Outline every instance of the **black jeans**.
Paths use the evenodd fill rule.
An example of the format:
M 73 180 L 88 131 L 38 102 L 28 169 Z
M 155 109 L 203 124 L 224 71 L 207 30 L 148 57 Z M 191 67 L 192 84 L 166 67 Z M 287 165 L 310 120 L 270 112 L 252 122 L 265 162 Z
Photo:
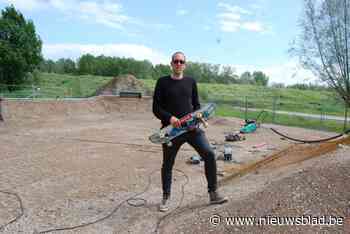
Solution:
M 205 175 L 207 180 L 208 186 L 208 192 L 216 191 L 217 185 L 217 168 L 216 163 L 215 154 L 210 145 L 205 135 L 204 131 L 199 128 L 183 134 L 173 140 L 171 146 L 164 144 L 162 145 L 163 151 L 163 161 L 161 173 L 162 184 L 163 192 L 163 196 L 168 197 L 170 196 L 172 179 L 172 171 L 176 156 L 178 151 L 183 144 L 187 142 L 194 148 L 203 159 L 205 164 Z

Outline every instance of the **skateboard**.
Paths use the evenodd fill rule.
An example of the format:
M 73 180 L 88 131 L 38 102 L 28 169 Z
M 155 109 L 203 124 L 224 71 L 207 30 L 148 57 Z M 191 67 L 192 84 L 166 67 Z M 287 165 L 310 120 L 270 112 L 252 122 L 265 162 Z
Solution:
M 175 138 L 183 134 L 188 131 L 190 131 L 196 128 L 199 128 L 202 123 L 204 127 L 207 127 L 208 125 L 207 121 L 214 113 L 216 106 L 214 103 L 209 103 L 202 108 L 185 116 L 180 119 L 181 127 L 174 127 L 171 125 L 159 130 L 155 133 L 149 136 L 149 140 L 153 143 L 158 144 L 166 144 L 170 147 L 172 145 L 171 141 Z

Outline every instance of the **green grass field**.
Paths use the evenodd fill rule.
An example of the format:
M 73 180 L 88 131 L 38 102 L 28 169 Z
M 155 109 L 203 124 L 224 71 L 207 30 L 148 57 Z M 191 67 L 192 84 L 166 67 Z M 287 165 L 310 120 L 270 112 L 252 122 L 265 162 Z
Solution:
M 267 112 L 261 113 L 261 111 L 247 111 L 247 114 L 244 110 L 240 110 L 226 104 L 217 105 L 216 116 L 231 117 L 237 117 L 243 119 L 256 119 L 260 115 L 258 121 L 265 123 L 273 123 L 281 125 L 300 127 L 304 128 L 315 129 L 325 131 L 339 132 L 343 132 L 343 127 L 344 123 L 341 121 L 319 119 L 309 118 L 299 116 L 282 114 L 275 114 L 275 116 L 271 113 Z
M 4 91 L 0 86 L 0 91 L 3 96 L 8 97 L 17 97 L 24 98 L 33 96 L 37 98 L 50 98 L 77 97 L 85 97 L 92 96 L 98 87 L 108 82 L 112 77 L 105 77 L 85 75 L 86 76 L 79 76 L 65 75 L 50 73 L 40 73 L 38 79 L 38 83 L 34 85 L 40 88 L 40 90 L 33 89 L 32 85 L 23 85 L 20 89 L 13 92 Z
M 249 85 L 243 85 L 233 84 L 229 85 L 223 84 L 215 84 L 199 83 L 198 88 L 200 96 L 202 102 L 215 102 L 218 106 L 217 115 L 222 116 L 231 116 L 243 118 L 256 118 L 257 114 L 262 110 L 273 110 L 306 113 L 320 115 L 322 114 L 340 116 L 344 116 L 344 103 L 336 99 L 334 93 L 327 91 L 316 91 L 265 87 Z M 9 97 L 59 98 L 66 97 L 88 97 L 93 96 L 96 90 L 101 86 L 109 81 L 113 77 L 106 77 L 86 75 L 82 76 L 63 75 L 48 73 L 40 73 L 37 79 L 37 83 L 34 87 L 30 85 L 24 86 L 20 89 L 13 92 L 7 92 L 0 84 L 0 96 Z M 280 124 L 341 132 L 343 128 L 343 123 L 339 121 L 335 121 L 316 119 L 280 114 L 276 114 L 273 119 L 272 112 L 265 117 L 265 122 L 272 122 Z M 153 91 L 156 81 L 154 80 L 142 80 L 144 84 L 145 90 Z M 239 110 L 243 108 L 253 108 L 259 110 L 246 112 Z
M 202 98 L 206 100 L 224 104 L 231 104 L 237 106 L 252 108 L 267 109 L 273 110 L 275 107 L 279 110 L 315 114 L 320 114 L 321 111 L 325 112 L 329 115 L 333 115 L 344 116 L 344 104 L 339 100 L 337 100 L 332 92 L 289 89 L 285 88 L 281 89 L 276 88 L 262 87 L 250 85 L 243 85 L 233 84 L 229 85 L 219 84 L 211 84 L 199 83 L 199 92 Z M 145 84 L 147 88 L 153 89 L 155 82 L 154 80 L 146 80 Z

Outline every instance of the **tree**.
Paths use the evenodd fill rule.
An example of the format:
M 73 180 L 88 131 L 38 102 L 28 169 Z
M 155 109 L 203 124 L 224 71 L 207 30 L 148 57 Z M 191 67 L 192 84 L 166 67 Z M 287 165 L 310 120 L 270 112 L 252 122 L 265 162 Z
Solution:
M 42 48 L 42 41 L 36 33 L 34 23 L 30 20 L 25 20 L 24 16 L 12 6 L 2 9 L 0 20 L 0 83 L 3 83 L 7 85 L 9 90 L 15 90 L 16 86 L 24 82 L 27 74 L 37 68 L 42 60 L 41 50 Z
M 171 67 L 168 65 L 159 64 L 154 67 L 153 75 L 153 79 L 158 79 L 160 77 L 171 74 Z
M 302 31 L 300 36 L 291 50 L 291 52 L 299 57 L 302 64 L 305 68 L 309 69 L 318 77 L 337 92 L 349 107 L 350 105 L 350 92 L 349 69 L 349 55 L 350 23 L 349 18 L 350 6 L 349 0 L 304 0 L 304 14 L 301 23 L 301 27 Z
M 94 74 L 96 65 L 95 57 L 93 55 L 89 54 L 84 54 L 86 55 L 81 56 L 78 62 L 78 72 L 80 75 L 93 74 Z
M 271 85 L 272 88 L 276 88 L 280 89 L 285 88 L 285 84 L 280 82 L 273 82 Z
M 219 77 L 220 77 L 220 80 L 218 82 L 226 84 L 237 83 L 237 79 L 238 77 L 235 73 L 235 69 L 231 66 L 226 65 L 228 66 L 222 66 L 222 71 Z
M 148 79 L 152 78 L 153 66 L 153 65 L 150 61 L 146 60 L 144 60 L 138 63 L 140 63 L 140 69 L 137 75 L 137 78 L 144 79 Z
M 256 85 L 267 86 L 269 78 L 269 77 L 262 72 L 260 71 L 254 71 L 252 77 L 253 75 L 253 79 Z
M 187 61 L 186 64 L 186 68 L 184 72 L 186 76 L 190 76 L 197 80 L 197 81 L 202 82 L 201 77 L 201 65 L 199 63 Z
M 40 71 L 45 72 L 51 73 L 56 72 L 55 67 L 55 63 L 54 61 L 49 59 L 47 60 L 44 59 L 40 64 Z
M 247 72 L 242 73 L 239 80 L 239 83 L 244 84 L 252 84 L 254 83 L 252 75 L 249 71 L 245 71 Z
M 56 63 L 60 68 L 61 70 L 62 68 L 61 73 L 64 74 L 71 74 L 75 73 L 76 70 L 75 63 L 73 60 L 68 58 L 69 59 L 59 59 Z

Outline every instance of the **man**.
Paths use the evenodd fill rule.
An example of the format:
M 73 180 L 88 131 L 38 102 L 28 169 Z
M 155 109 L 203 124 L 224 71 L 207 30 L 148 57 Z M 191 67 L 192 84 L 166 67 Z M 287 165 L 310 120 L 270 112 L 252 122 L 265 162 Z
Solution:
M 180 126 L 179 119 L 184 116 L 200 108 L 196 81 L 190 77 L 186 77 L 183 73 L 186 67 L 186 61 L 184 53 L 180 52 L 175 52 L 172 56 L 171 64 L 172 70 L 172 74 L 158 79 L 155 89 L 153 99 L 153 112 L 156 117 L 161 120 L 162 128 L 170 124 L 176 127 Z M 163 197 L 160 206 L 160 211 L 167 211 L 168 209 L 171 190 L 172 174 L 173 167 L 177 153 L 181 146 L 186 142 L 190 144 L 200 155 L 203 159 L 205 164 L 205 173 L 208 185 L 208 190 L 211 204 L 220 204 L 226 202 L 227 198 L 220 196 L 217 191 L 217 169 L 215 155 L 203 131 L 196 127 L 195 129 L 181 135 L 173 140 L 171 146 L 164 144 L 162 145 L 163 153 L 163 162 L 161 172 L 161 176 L 163 193 Z

